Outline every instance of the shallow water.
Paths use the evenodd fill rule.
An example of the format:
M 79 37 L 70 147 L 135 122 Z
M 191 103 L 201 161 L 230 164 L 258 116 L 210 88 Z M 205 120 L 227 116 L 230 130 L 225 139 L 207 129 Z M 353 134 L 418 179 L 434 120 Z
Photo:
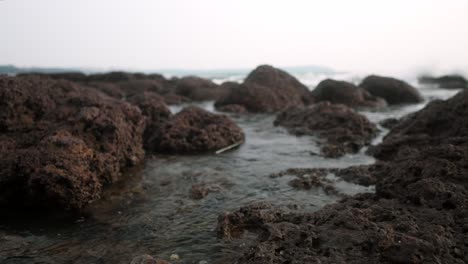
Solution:
M 373 158 L 365 155 L 363 149 L 359 154 L 345 156 L 339 159 L 326 159 L 310 154 L 319 152 L 318 139 L 313 137 L 296 137 L 288 134 L 284 129 L 273 126 L 274 115 L 251 115 L 241 116 L 231 115 L 233 119 L 242 127 L 246 135 L 246 142 L 238 149 L 218 155 L 184 156 L 158 156 L 147 160 L 142 169 L 134 171 L 127 181 L 108 190 L 103 200 L 92 206 L 84 217 L 77 217 L 73 219 L 26 217 L 20 221 L 9 222 L 6 218 L 0 225 L 0 263 L 130 263 L 133 257 L 143 254 L 149 254 L 168 259 L 173 254 L 180 256 L 180 263 L 231 263 L 240 252 L 239 248 L 249 245 L 217 239 L 215 229 L 218 216 L 226 211 L 233 210 L 250 203 L 264 201 L 293 210 L 316 210 L 329 203 L 336 201 L 338 197 L 326 195 L 322 190 L 297 190 L 288 185 L 289 177 L 272 178 L 268 175 L 290 168 L 347 167 L 353 165 L 374 163 Z M 422 108 L 426 103 L 415 105 L 391 107 L 382 111 L 361 111 L 374 123 L 390 117 L 399 117 Z M 333 180 L 338 190 L 348 194 L 372 190 L 342 181 L 332 176 L 328 178 Z M 190 189 L 195 183 L 212 188 L 214 192 L 199 201 L 190 198 Z M 450 97 L 457 92 L 426 87 L 421 89 L 425 97 L 429 99 Z M 213 112 L 213 102 L 207 102 L 199 105 Z M 374 143 L 379 142 L 387 131 L 383 128 Z M 172 107 L 175 113 L 182 107 Z

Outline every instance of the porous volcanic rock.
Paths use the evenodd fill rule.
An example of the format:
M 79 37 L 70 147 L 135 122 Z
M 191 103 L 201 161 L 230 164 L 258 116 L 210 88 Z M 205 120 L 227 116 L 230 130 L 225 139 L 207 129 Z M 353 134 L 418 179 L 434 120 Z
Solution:
M 385 137 L 382 143 L 369 149 L 369 153 L 381 160 L 391 160 L 400 153 L 400 155 L 417 151 L 420 148 L 426 146 L 436 146 L 441 144 L 468 145 L 468 91 L 464 90 L 448 100 L 436 100 L 431 102 L 423 109 L 417 112 L 404 117 Z
M 343 104 L 350 107 L 381 108 L 386 106 L 386 102 L 381 98 L 373 96 L 363 89 L 358 87 L 351 83 L 343 81 L 338 81 L 330 79 L 326 79 L 318 84 L 312 93 L 314 97 L 317 102 L 326 101 L 337 104 Z
M 22 207 L 29 206 L 60 210 L 79 209 L 98 198 L 104 186 L 120 180 L 124 169 L 141 162 L 144 157 L 142 142 L 144 119 L 139 109 L 125 102 L 111 98 L 93 89 L 84 87 L 66 81 L 37 77 L 0 77 L 0 164 L 0 206 Z
M 162 126 L 168 122 L 172 116 L 172 114 L 170 110 L 165 103 L 164 99 L 160 96 L 155 93 L 149 92 L 142 92 L 144 93 L 137 94 L 129 98 L 128 97 L 128 101 L 134 105 L 138 106 L 146 118 L 146 124 L 145 131 L 143 136 L 144 142 L 144 147 L 150 150 L 158 142 L 153 142 L 160 137 L 159 133 Z
M 419 103 L 424 101 L 423 97 L 416 88 L 403 81 L 394 78 L 372 75 L 367 77 L 361 82 L 359 86 L 363 88 L 373 95 L 379 97 L 384 98 L 389 105 L 411 103 Z
M 229 93 L 225 96 L 216 101 L 215 106 L 218 108 L 228 105 L 241 105 L 249 112 L 274 112 L 283 110 L 288 107 L 295 106 L 303 106 L 312 103 L 313 99 L 310 92 L 307 87 L 298 81 L 297 79 L 286 72 L 268 65 L 261 65 L 251 72 L 247 77 L 242 84 L 230 83 L 228 84 L 230 88 Z
M 274 125 L 286 127 L 292 134 L 299 135 L 316 135 L 327 140 L 324 154 L 329 157 L 342 155 L 346 153 L 356 153 L 364 146 L 370 144 L 371 140 L 376 136 L 377 131 L 376 126 L 372 123 L 364 116 L 356 112 L 347 106 L 339 104 L 332 104 L 329 102 L 321 102 L 305 108 L 290 108 L 279 114 L 274 122 Z M 337 148 L 333 155 L 327 152 L 329 148 Z
M 161 128 L 154 140 L 155 144 L 150 147 L 153 152 L 187 154 L 213 152 L 240 142 L 244 142 L 244 133 L 231 119 L 224 115 L 214 114 L 195 106 L 191 106 L 184 109 L 180 112 L 176 114 L 164 125 Z
M 444 75 L 446 76 L 437 77 L 423 76 L 418 79 L 419 83 L 424 84 L 434 84 L 440 87 L 440 88 L 453 89 L 468 88 L 468 82 L 463 76 L 459 75 Z

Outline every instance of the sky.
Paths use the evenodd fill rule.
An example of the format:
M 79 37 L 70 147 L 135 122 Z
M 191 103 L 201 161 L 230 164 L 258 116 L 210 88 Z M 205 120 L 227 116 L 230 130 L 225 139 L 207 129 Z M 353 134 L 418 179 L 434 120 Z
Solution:
M 106 68 L 119 69 L 216 69 L 251 68 L 264 63 L 280 66 L 321 65 L 344 71 L 367 72 L 400 72 L 418 69 L 424 71 L 455 71 L 468 73 L 468 0 L 352 0 L 238 0 L 234 1 L 212 0 L 0 0 L 0 64 L 12 64 L 20 66 Z

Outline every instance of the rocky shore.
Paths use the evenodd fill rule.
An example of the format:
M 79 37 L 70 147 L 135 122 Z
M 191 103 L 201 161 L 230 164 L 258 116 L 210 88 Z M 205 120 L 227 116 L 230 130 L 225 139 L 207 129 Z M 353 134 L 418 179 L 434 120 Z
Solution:
M 449 99 L 430 101 L 421 110 L 399 118 L 388 118 L 378 123 L 360 110 L 382 113 L 390 106 L 399 107 L 421 103 L 427 100 L 418 89 L 403 81 L 388 77 L 368 76 L 359 84 L 329 79 L 320 82 L 313 91 L 285 71 L 264 64 L 254 70 L 240 83 L 228 82 L 218 85 L 210 80 L 192 76 L 167 79 L 161 75 L 118 72 L 85 75 L 81 73 L 39 74 L 24 74 L 13 77 L 0 76 L 0 208 L 5 211 L 38 211 L 43 215 L 59 212 L 81 215 L 89 208 L 100 202 L 106 190 L 135 176 L 127 172 L 151 159 L 164 160 L 155 167 L 169 165 L 171 160 L 182 160 L 190 164 L 194 160 L 219 160 L 216 155 L 236 148 L 249 141 L 243 121 L 250 118 L 256 122 L 268 121 L 273 130 L 319 149 L 319 157 L 329 164 L 364 153 L 375 158 L 375 162 L 353 166 L 296 168 L 291 164 L 261 180 L 277 180 L 287 176 L 295 177 L 287 183 L 294 192 L 305 192 L 303 200 L 313 190 L 339 201 L 313 210 L 295 204 L 287 208 L 271 202 L 255 202 L 242 196 L 234 196 L 236 201 L 242 201 L 236 208 L 220 214 L 219 204 L 233 196 L 225 195 L 234 184 L 204 179 L 204 173 L 235 178 L 237 173 L 248 173 L 249 177 L 261 177 L 266 175 L 252 175 L 250 166 L 257 166 L 258 154 L 269 155 L 261 149 L 229 165 L 236 170 L 227 172 L 225 163 L 213 163 L 201 173 L 191 169 L 179 170 L 177 163 L 173 168 L 181 179 L 173 179 L 171 175 L 159 174 L 143 183 L 155 182 L 145 192 L 167 192 L 165 197 L 153 201 L 169 200 L 180 207 L 171 214 L 167 223 L 143 222 L 155 233 L 162 232 L 181 215 L 194 209 L 190 206 L 196 204 L 202 208 L 201 215 L 215 206 L 219 215 L 216 230 L 219 243 L 250 245 L 234 250 L 242 256 L 230 262 L 239 263 L 468 263 L 468 90 L 464 90 Z M 375 187 L 375 191 L 351 195 L 341 192 L 335 179 L 360 186 Z M 425 78 L 420 82 L 459 88 L 463 80 L 457 77 Z M 135 253 L 134 259 L 123 259 L 121 263 L 168 263 L 160 258 Z M 14 245 L 11 249 L 0 251 L 0 261 L 9 259 L 1 254 L 18 250 L 17 245 L 0 231 L 0 240 Z M 214 108 L 227 114 L 214 113 L 193 105 L 205 101 L 214 101 Z M 193 263 L 175 254 L 163 257 L 174 263 Z M 264 137 L 256 149 L 274 144 L 275 137 Z M 376 145 L 372 145 L 383 127 L 391 131 Z M 214 230 L 216 218 L 199 225 Z M 274 190 L 255 184 L 256 193 Z M 177 193 L 177 182 L 184 182 L 183 191 Z M 201 203 L 218 194 L 205 208 Z M 235 153 L 227 153 L 225 160 L 234 159 Z M 121 226 L 111 224 L 109 230 L 120 230 Z M 177 105 L 181 108 L 177 111 L 169 105 Z M 271 160 L 266 167 L 280 161 Z M 155 214 L 171 211 L 166 208 Z
M 376 184 L 376 194 L 361 194 L 346 198 L 336 204 L 329 205 L 316 212 L 293 213 L 280 210 L 269 204 L 257 204 L 243 207 L 237 211 L 220 215 L 218 228 L 220 236 L 228 238 L 238 237 L 246 230 L 258 234 L 258 243 L 247 251 L 239 262 L 244 263 L 450 263 L 466 263 L 468 259 L 468 248 L 466 243 L 468 234 L 468 210 L 466 206 L 468 201 L 467 183 L 468 169 L 467 127 L 468 93 L 465 91 L 446 101 L 436 101 L 429 104 L 423 109 L 402 119 L 390 132 L 381 143 L 371 151 L 379 160 L 376 164 L 360 169 L 352 169 L 345 173 L 349 179 L 366 184 Z M 323 173 L 332 172 L 343 175 L 343 170 L 324 170 Z M 312 173 L 309 169 L 297 174 Z

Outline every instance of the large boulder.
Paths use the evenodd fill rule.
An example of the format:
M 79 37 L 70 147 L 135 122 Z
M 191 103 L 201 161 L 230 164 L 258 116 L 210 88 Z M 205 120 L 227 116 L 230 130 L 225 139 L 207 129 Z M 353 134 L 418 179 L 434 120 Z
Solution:
M 372 139 L 376 136 L 377 130 L 375 125 L 369 121 L 366 117 L 343 105 L 326 102 L 321 102 L 305 108 L 291 108 L 286 110 L 279 114 L 273 124 L 285 127 L 292 133 L 296 135 L 317 135 L 326 140 L 326 145 L 322 150 L 323 155 L 333 157 L 340 156 L 346 153 L 357 153 L 364 145 L 369 145 Z
M 239 105 L 244 107 L 248 112 L 273 112 L 280 111 L 292 106 L 302 106 L 310 104 L 313 100 L 310 92 L 306 86 L 301 83 L 294 77 L 282 70 L 267 65 L 263 65 L 258 67 L 248 75 L 242 84 L 228 83 L 224 85 L 231 87 L 229 94 L 215 102 L 215 106 L 221 109 L 226 105 Z
M 149 147 L 151 151 L 161 153 L 193 154 L 200 153 L 214 152 L 233 145 L 242 143 L 244 140 L 244 132 L 227 116 L 215 114 L 194 106 L 184 108 L 181 112 L 176 114 L 165 124 L 161 128 L 152 138 L 152 143 Z
M 416 88 L 403 81 L 394 78 L 372 75 L 367 77 L 363 80 L 359 86 L 365 89 L 371 94 L 385 99 L 389 105 L 411 103 L 419 103 L 424 101 L 423 97 Z
M 433 146 L 443 144 L 451 144 L 468 146 L 468 91 L 462 91 L 455 96 L 445 101 L 437 100 L 430 103 L 423 109 L 415 113 L 409 115 L 401 119 L 399 123 L 387 134 L 382 143 L 375 147 L 371 148 L 369 152 L 379 159 L 384 160 L 391 160 L 399 154 L 415 152 L 422 147 L 427 146 Z
M 431 84 L 439 86 L 440 88 L 453 89 L 468 88 L 468 82 L 463 76 L 459 75 L 444 75 L 446 76 L 436 77 L 426 76 L 422 76 L 418 79 L 419 83 L 424 84 Z
M 128 167 L 141 162 L 144 157 L 142 138 L 144 127 L 144 119 L 139 109 L 125 102 L 111 98 L 91 88 L 83 87 L 70 82 L 61 80 L 57 81 L 42 77 L 0 77 L 0 164 L 0 206 L 29 206 L 60 210 L 80 209 L 99 197 L 103 188 L 121 179 L 123 171 Z
M 316 101 L 328 101 L 337 104 L 343 104 L 352 107 L 379 108 L 386 106 L 386 102 L 382 98 L 373 96 L 363 89 L 354 85 L 354 84 L 344 81 L 338 81 L 330 79 L 326 79 L 318 84 L 318 85 L 312 92 L 314 97 Z

